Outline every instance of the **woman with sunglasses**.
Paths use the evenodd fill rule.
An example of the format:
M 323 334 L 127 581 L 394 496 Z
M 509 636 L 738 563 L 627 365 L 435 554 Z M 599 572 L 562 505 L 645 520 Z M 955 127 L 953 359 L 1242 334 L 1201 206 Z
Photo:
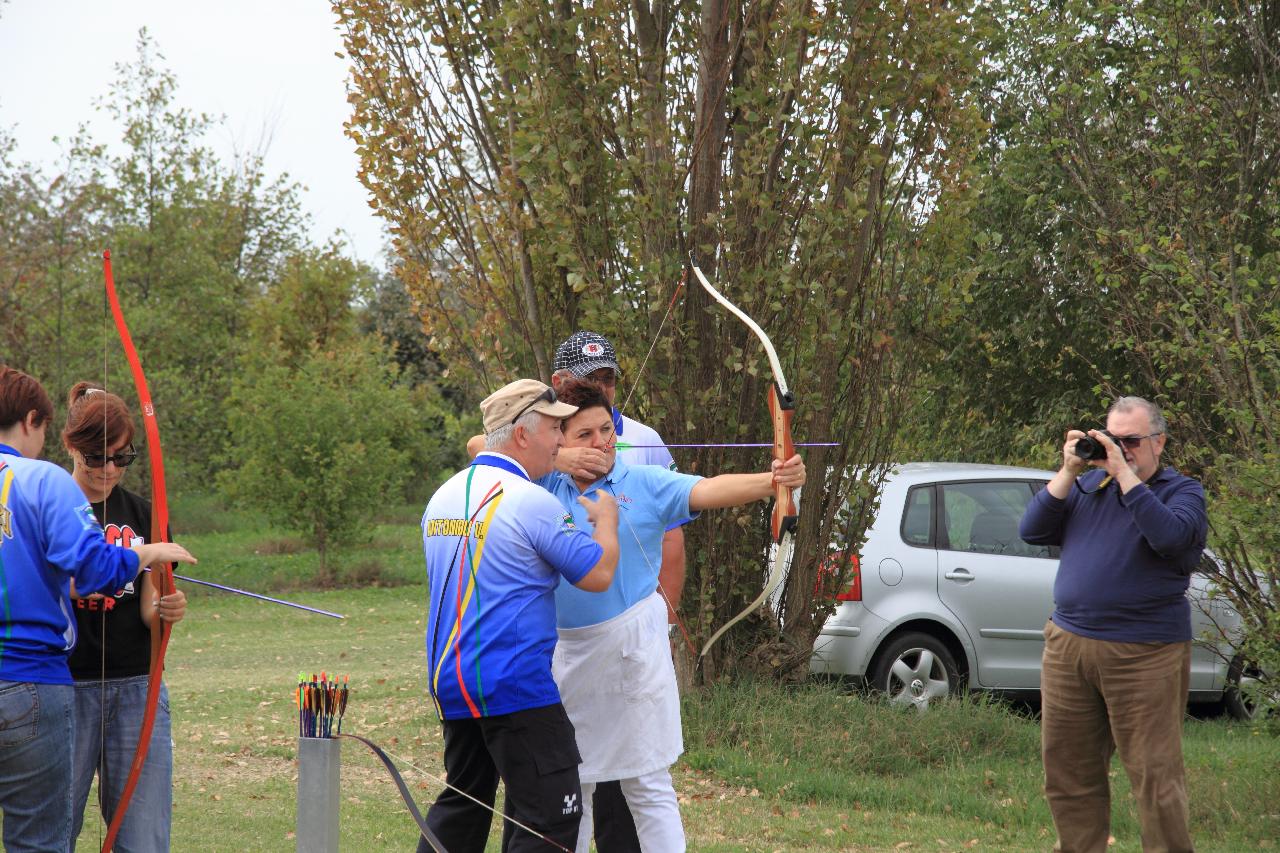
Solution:
M 72 580 L 83 593 L 117 588 L 136 577 L 141 565 L 175 561 L 196 562 L 179 544 L 139 544 L 132 549 L 109 547 L 73 479 L 59 466 L 40 459 L 53 408 L 45 389 L 33 377 L 12 368 L 0 367 L 0 735 L 0 808 L 3 812 L 3 845 L 8 850 L 66 850 L 72 845 L 71 777 L 75 691 L 66 658 L 77 637 L 70 595 Z
M 69 662 L 75 685 L 76 750 L 73 759 L 72 807 L 74 839 L 79 836 L 91 783 L 97 773 L 99 804 L 104 822 L 110 823 L 128 775 L 144 713 L 149 682 L 151 625 L 156 618 L 173 623 L 183 619 L 187 601 L 181 589 L 161 597 L 149 572 L 143 572 L 114 590 L 75 598 L 78 640 Z M 88 499 L 109 543 L 129 548 L 150 536 L 151 504 L 120 485 L 127 468 L 135 461 L 134 424 L 126 404 L 117 396 L 81 381 L 71 389 L 63 443 L 73 461 L 72 477 Z M 148 755 L 117 839 L 118 850 L 168 851 L 171 814 L 172 747 L 167 689 L 162 686 Z

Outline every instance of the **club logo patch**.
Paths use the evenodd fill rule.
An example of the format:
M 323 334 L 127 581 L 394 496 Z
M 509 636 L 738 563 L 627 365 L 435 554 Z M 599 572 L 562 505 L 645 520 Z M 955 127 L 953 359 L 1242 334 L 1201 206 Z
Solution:
M 562 526 L 566 531 L 575 530 L 576 526 L 573 518 L 571 514 L 566 513 L 562 518 Z
M 562 810 L 562 814 L 567 815 L 572 815 L 578 811 L 578 794 L 573 794 L 565 795 L 564 800 L 564 806 Z
M 582 351 L 583 355 L 594 358 L 603 355 L 604 351 L 604 346 L 597 342 L 589 342 L 582 347 Z

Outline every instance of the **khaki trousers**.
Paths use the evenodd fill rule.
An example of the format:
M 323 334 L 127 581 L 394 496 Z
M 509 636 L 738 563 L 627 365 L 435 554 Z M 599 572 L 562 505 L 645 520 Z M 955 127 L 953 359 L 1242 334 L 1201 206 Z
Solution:
M 1144 851 L 1192 852 L 1193 848 L 1188 825 L 1188 805 L 1181 739 L 1190 675 L 1190 643 L 1117 643 L 1086 638 L 1066 631 L 1050 621 L 1046 626 L 1041 682 L 1042 704 L 1042 746 L 1046 795 L 1058 834 L 1056 849 L 1069 853 L 1104 853 L 1110 832 L 1110 798 L 1108 774 L 1113 753 L 1118 750 L 1137 802 Z

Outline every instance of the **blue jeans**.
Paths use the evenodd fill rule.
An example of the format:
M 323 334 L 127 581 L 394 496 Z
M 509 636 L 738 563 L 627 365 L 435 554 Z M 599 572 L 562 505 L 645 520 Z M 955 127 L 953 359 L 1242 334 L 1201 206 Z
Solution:
M 67 850 L 71 839 L 71 809 L 70 782 L 74 732 L 72 719 L 73 689 L 70 685 L 27 683 L 0 681 L 0 807 L 3 811 L 3 844 L 8 853 L 39 851 L 62 853 Z
M 95 773 L 99 776 L 98 799 L 103 821 L 110 824 L 130 770 L 144 713 L 149 676 L 143 675 L 100 682 L 86 681 L 75 684 L 76 746 L 71 790 L 73 822 L 72 842 L 80 835 L 87 799 Z M 149 751 L 115 843 L 117 853 L 148 853 L 169 850 L 172 796 L 172 744 L 167 688 L 162 685 Z

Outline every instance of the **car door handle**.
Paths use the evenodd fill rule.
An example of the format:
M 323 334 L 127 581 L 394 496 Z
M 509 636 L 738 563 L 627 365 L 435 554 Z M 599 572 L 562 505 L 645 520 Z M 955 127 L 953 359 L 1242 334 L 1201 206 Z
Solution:
M 974 575 L 968 570 L 964 568 L 958 568 L 947 572 L 943 575 L 946 579 L 966 582 L 974 580 Z

